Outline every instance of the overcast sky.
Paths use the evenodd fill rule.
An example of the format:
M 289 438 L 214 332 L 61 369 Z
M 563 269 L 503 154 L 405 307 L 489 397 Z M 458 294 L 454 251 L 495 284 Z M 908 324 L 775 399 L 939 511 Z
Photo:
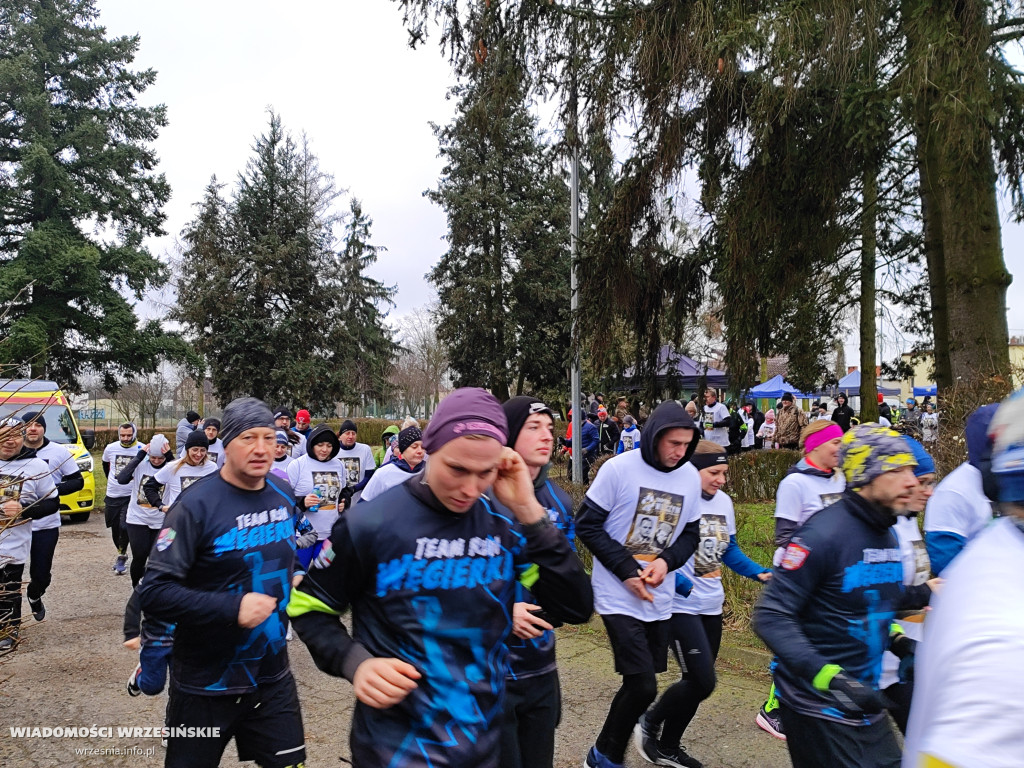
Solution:
M 445 215 L 421 194 L 435 185 L 442 166 L 429 122 L 448 123 L 454 107 L 444 96 L 455 80 L 434 39 L 415 51 L 409 49 L 398 6 L 388 0 L 295 0 L 291 3 L 226 0 L 97 0 L 101 21 L 111 35 L 141 34 L 141 45 L 135 67 L 157 69 L 157 82 L 143 95 L 144 104 L 166 104 L 170 121 L 155 144 L 173 193 L 166 210 L 168 236 L 149 244 L 157 255 L 170 254 L 174 239 L 193 215 L 193 208 L 212 174 L 231 184 L 249 157 L 254 136 L 266 129 L 266 109 L 272 106 L 296 135 L 305 130 L 324 171 L 362 200 L 364 209 L 374 220 L 373 239 L 388 250 L 373 270 L 374 276 L 398 288 L 395 314 L 404 314 L 429 301 L 433 292 L 423 277 L 444 251 Z M 1003 213 L 1003 243 L 1007 267 L 1018 276 L 1008 298 L 1010 333 L 1024 334 L 1024 227 L 1011 224 Z M 856 339 L 848 348 L 848 363 L 856 364 Z

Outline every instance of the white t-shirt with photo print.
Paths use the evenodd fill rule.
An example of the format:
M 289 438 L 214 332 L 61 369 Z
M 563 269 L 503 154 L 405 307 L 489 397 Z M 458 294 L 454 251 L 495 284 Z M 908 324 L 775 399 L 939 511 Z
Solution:
M 835 470 L 830 478 L 802 472 L 793 472 L 785 476 L 779 485 L 776 496 L 775 517 L 793 521 L 802 526 L 814 513 L 838 501 L 845 489 L 845 477 L 841 471 Z M 776 550 L 772 564 L 777 567 L 781 562 L 785 547 L 780 547 Z
M 11 500 L 19 502 L 24 507 L 35 501 L 56 495 L 57 491 L 47 464 L 41 459 L 33 457 L 21 459 L 0 460 L 0 504 Z M 31 519 L 21 518 L 14 521 L 4 518 L 4 525 L 0 527 L 0 566 L 11 564 L 23 564 L 28 560 L 32 539 Z
M 132 494 L 126 516 L 126 523 L 131 524 L 144 525 L 152 529 L 159 529 L 163 527 L 164 517 L 163 511 L 150 505 L 143 490 L 145 483 L 156 475 L 166 465 L 166 461 L 158 467 L 154 467 L 147 456 L 135 469 L 131 486 Z M 161 496 L 164 491 L 161 487 Z
M 735 515 L 732 500 L 726 493 L 719 491 L 710 499 L 700 498 L 700 540 L 695 554 L 676 572 L 687 578 L 694 585 L 688 598 L 674 593 L 672 612 L 696 615 L 716 615 L 721 613 L 724 600 L 724 589 L 722 583 L 722 558 L 729 544 L 729 538 L 736 533 Z M 674 573 L 666 581 L 675 584 Z
M 699 520 L 701 488 L 699 472 L 689 463 L 671 472 L 660 472 L 644 462 L 641 451 L 635 450 L 618 455 L 607 461 L 601 468 L 586 495 L 591 502 L 609 513 L 603 528 L 613 539 L 624 544 L 637 561 L 640 570 L 658 557 L 662 551 L 674 542 L 687 523 Z M 658 588 L 650 589 L 654 598 L 653 602 L 642 601 L 630 592 L 619 578 L 595 559 L 592 580 L 596 611 L 602 615 L 625 615 L 644 621 L 659 621 L 671 617 L 674 591 L 674 579 L 668 578 Z
M 357 443 L 349 450 L 341 448 L 336 458 L 344 464 L 346 471 L 346 486 L 352 486 L 361 482 L 366 471 L 376 468 L 376 464 L 370 446 L 362 443 Z
M 341 489 L 347 486 L 345 480 L 347 470 L 343 462 L 336 458 L 323 462 L 317 461 L 307 454 L 293 461 L 287 468 L 288 479 L 293 487 L 296 498 L 301 499 L 310 493 L 317 492 L 321 499 L 317 511 L 306 510 L 304 514 L 317 532 L 318 540 L 324 540 L 328 538 L 334 523 L 339 516 L 338 503 Z
M 162 497 L 164 506 L 170 507 L 176 500 L 181 492 L 198 480 L 217 471 L 218 467 L 213 461 L 207 459 L 202 465 L 194 466 L 184 462 L 178 467 L 180 459 L 164 465 L 156 474 L 156 481 L 164 487 Z
M 110 498 L 125 498 L 132 495 L 132 488 L 130 484 L 122 485 L 117 482 L 116 477 L 124 468 L 128 466 L 138 453 L 140 446 L 138 442 L 134 441 L 127 449 L 119 442 L 110 443 L 104 449 L 101 461 L 109 464 L 110 466 L 105 495 Z

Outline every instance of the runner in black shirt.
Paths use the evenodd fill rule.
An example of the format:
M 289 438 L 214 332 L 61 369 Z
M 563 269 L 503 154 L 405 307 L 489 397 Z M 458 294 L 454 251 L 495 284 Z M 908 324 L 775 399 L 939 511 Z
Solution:
M 220 472 L 185 490 L 167 514 L 139 591 L 144 612 L 164 621 L 177 622 L 167 718 L 169 728 L 218 728 L 218 734 L 188 739 L 171 730 L 165 766 L 218 766 L 228 740 L 235 737 L 240 760 L 255 760 L 264 768 L 299 766 L 305 759 L 304 738 L 298 699 L 287 656 L 285 609 L 290 596 L 295 547 L 294 502 L 290 486 L 277 478 L 268 478 L 276 441 L 273 415 L 265 404 L 250 397 L 233 401 L 224 412 L 221 434 L 227 459 Z
M 496 768 L 499 759 L 500 725 L 508 651 L 504 643 L 511 626 L 517 563 L 536 563 L 539 576 L 531 588 L 534 599 L 554 618 L 575 624 L 588 620 L 593 598 L 581 563 L 536 498 L 527 466 L 519 455 L 505 447 L 508 423 L 501 407 L 491 395 L 480 389 L 459 389 L 440 404 L 422 439 L 430 457 L 425 470 L 367 503 L 357 505 L 334 523 L 330 543 L 294 592 L 288 615 L 321 670 L 351 680 L 358 700 L 351 731 L 352 764 L 363 768 L 398 766 L 405 768 Z M 338 618 L 350 606 L 354 612 L 352 636 Z M 490 487 L 497 501 L 483 494 Z

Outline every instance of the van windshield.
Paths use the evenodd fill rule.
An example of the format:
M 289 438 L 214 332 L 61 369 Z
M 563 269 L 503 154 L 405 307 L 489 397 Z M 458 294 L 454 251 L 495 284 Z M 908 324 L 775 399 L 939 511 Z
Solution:
M 43 407 L 43 412 L 46 423 L 45 437 L 52 442 L 66 445 L 78 442 L 78 435 L 70 411 L 66 406 L 53 404 Z M 2 402 L 0 406 L 0 419 L 13 416 L 24 420 L 24 414 L 39 410 L 37 406 L 29 404 L 8 402 Z

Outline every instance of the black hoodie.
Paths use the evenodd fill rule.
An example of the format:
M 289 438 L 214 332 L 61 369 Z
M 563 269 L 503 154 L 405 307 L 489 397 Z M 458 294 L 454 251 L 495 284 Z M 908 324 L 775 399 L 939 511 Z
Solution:
M 306 454 L 315 461 L 320 461 L 314 451 L 314 445 L 326 441 L 330 443 L 332 447 L 331 453 L 327 460 L 337 457 L 341 449 L 339 438 L 328 424 L 321 424 L 312 429 L 307 439 L 306 446 Z M 353 494 L 352 486 L 344 486 L 339 493 L 339 502 L 344 504 L 344 510 L 349 508 Z M 306 512 L 305 496 L 296 498 L 296 505 Z
M 658 471 L 667 473 L 678 469 L 690 460 L 700 440 L 700 436 L 690 415 L 676 401 L 667 401 L 660 404 L 650 416 L 641 435 L 640 453 L 644 462 Z M 605 530 L 604 525 L 611 511 L 597 507 L 589 497 L 585 497 L 577 518 L 576 526 L 577 536 L 606 568 L 623 581 L 637 576 L 636 560 L 624 544 L 611 537 Z M 699 542 L 699 521 L 687 523 L 673 544 L 661 552 L 659 557 L 667 563 L 669 573 L 682 566 L 694 552 Z M 666 431 L 675 428 L 691 429 L 694 435 L 682 459 L 672 467 L 663 466 L 657 458 L 657 444 Z M 622 454 L 610 460 L 615 461 L 629 454 Z

